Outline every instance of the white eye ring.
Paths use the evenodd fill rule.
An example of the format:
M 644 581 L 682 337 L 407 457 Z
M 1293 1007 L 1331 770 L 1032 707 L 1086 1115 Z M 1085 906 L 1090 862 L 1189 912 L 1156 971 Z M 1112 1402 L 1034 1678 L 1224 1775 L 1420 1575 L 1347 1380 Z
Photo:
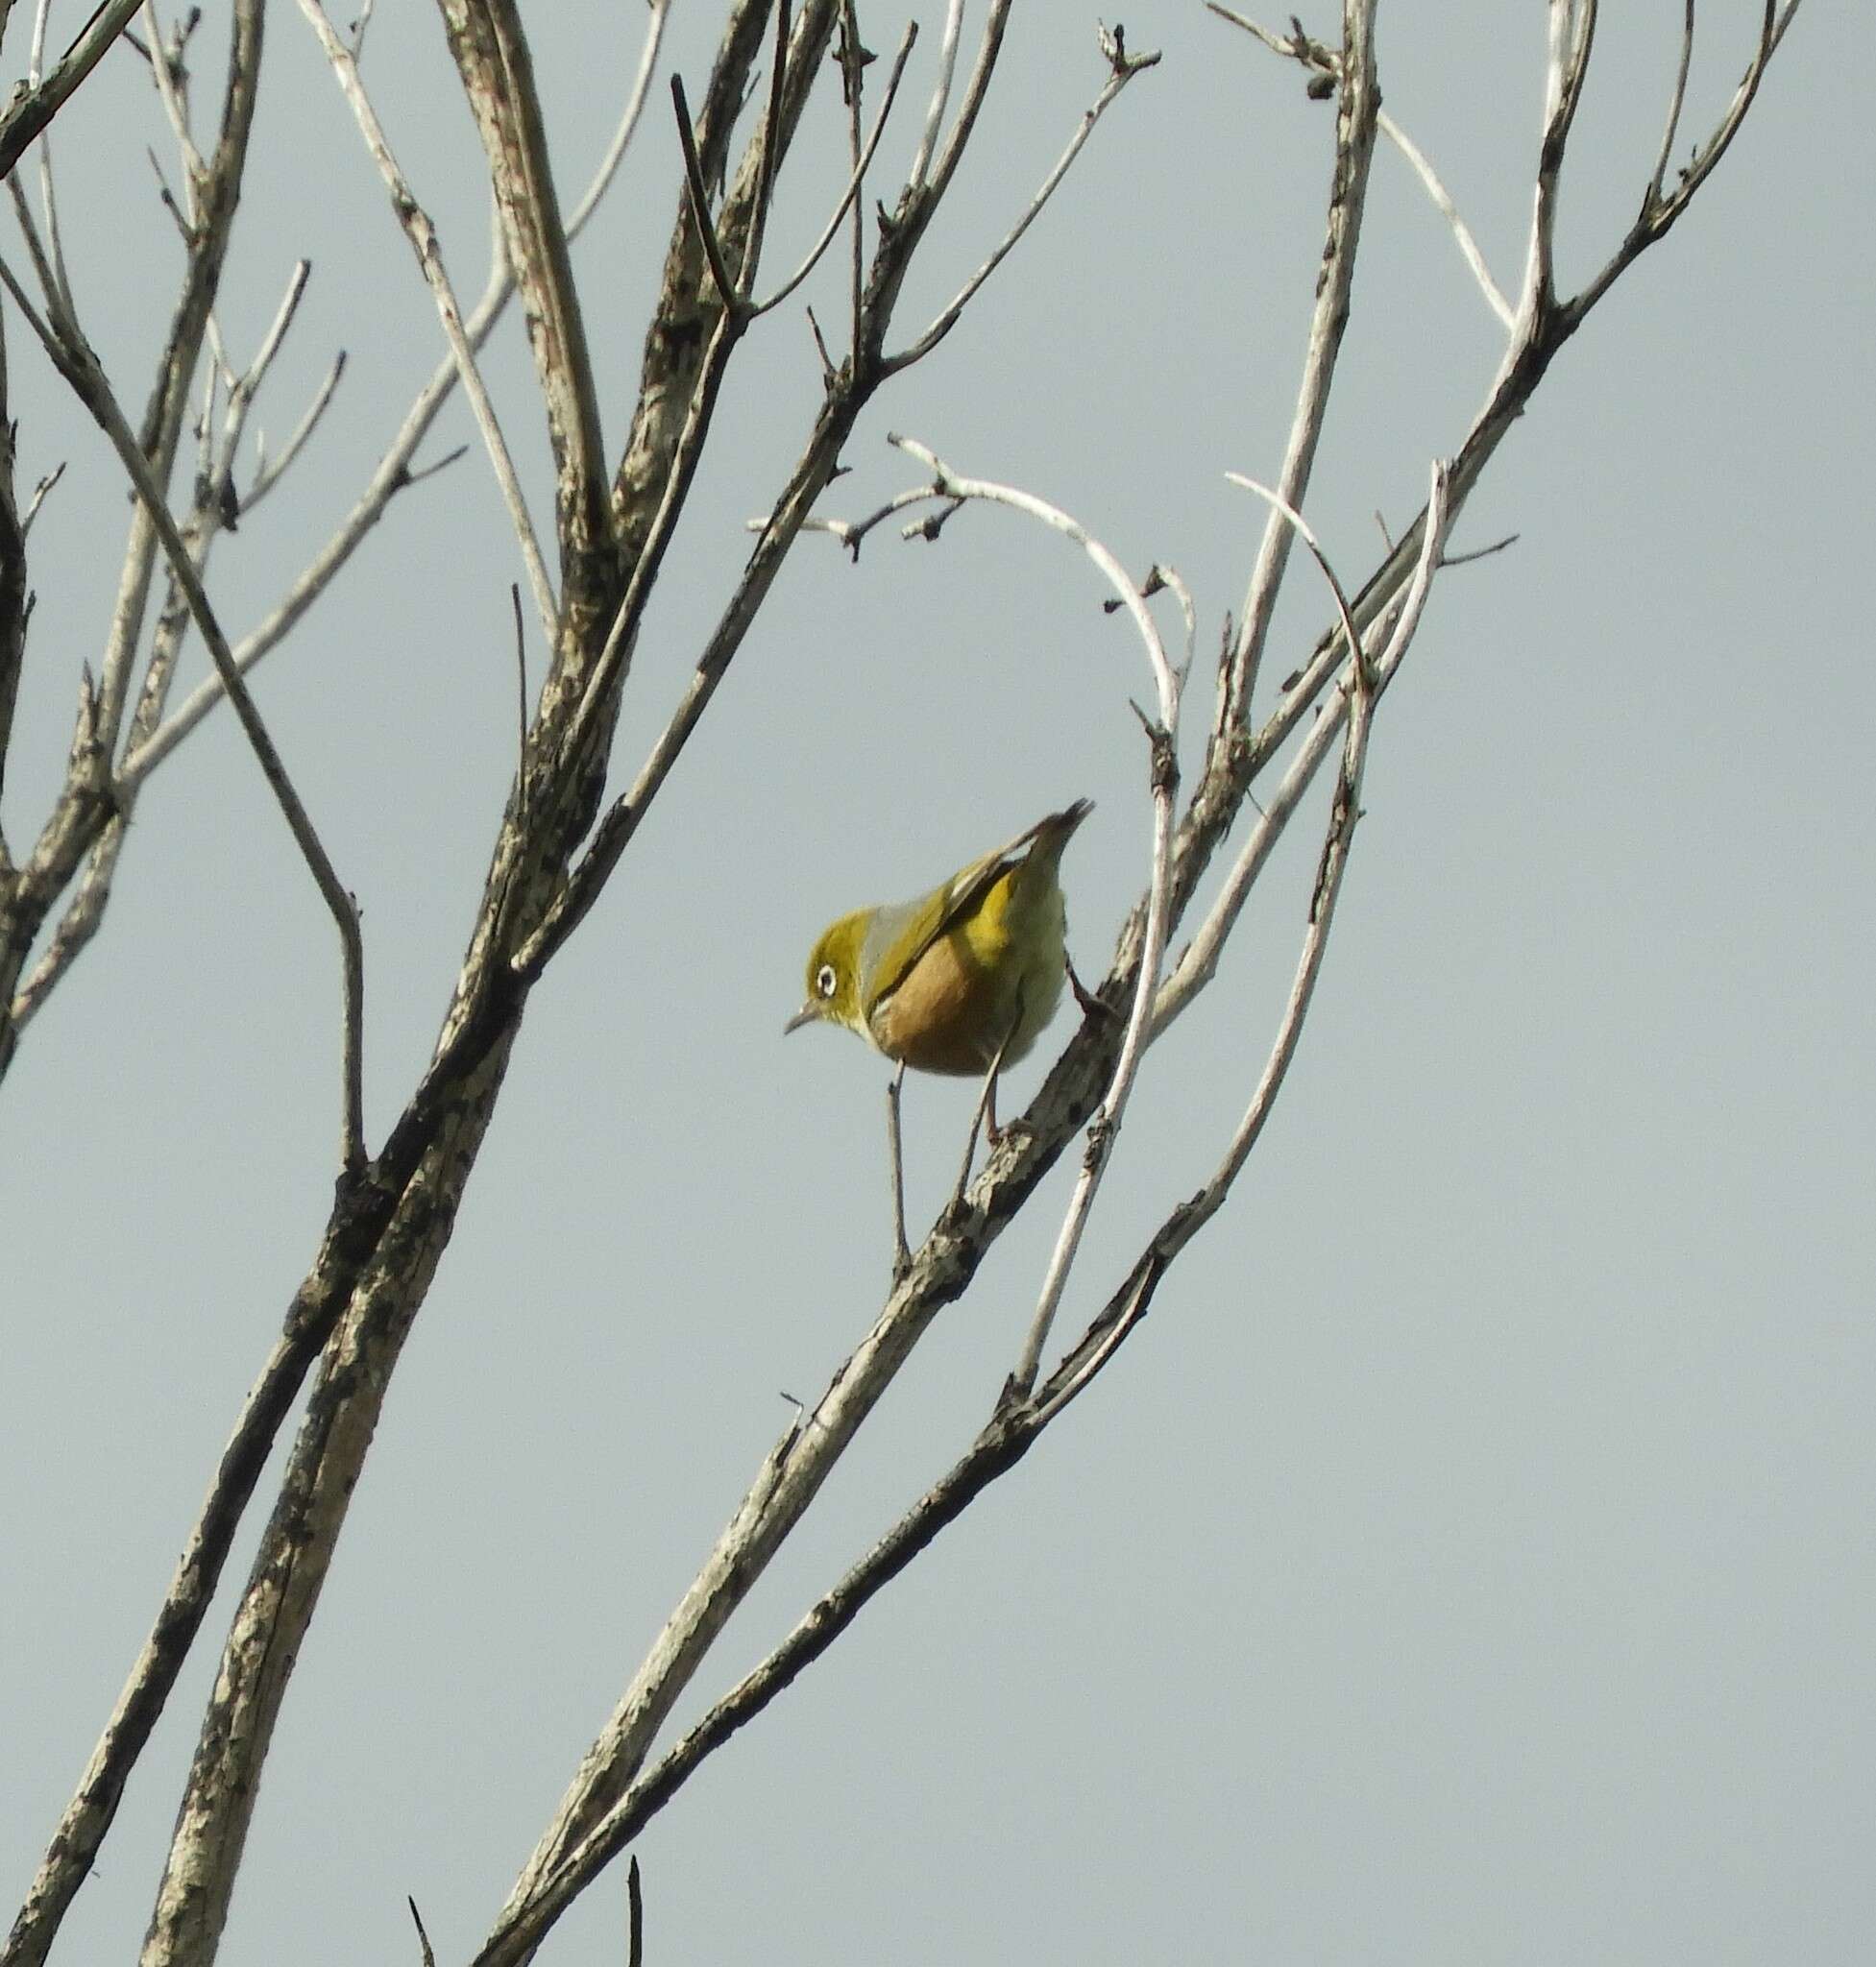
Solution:
M 815 985 L 816 995 L 823 999 L 831 999 L 835 993 L 838 980 L 834 966 L 830 963 L 823 963 L 816 972 Z

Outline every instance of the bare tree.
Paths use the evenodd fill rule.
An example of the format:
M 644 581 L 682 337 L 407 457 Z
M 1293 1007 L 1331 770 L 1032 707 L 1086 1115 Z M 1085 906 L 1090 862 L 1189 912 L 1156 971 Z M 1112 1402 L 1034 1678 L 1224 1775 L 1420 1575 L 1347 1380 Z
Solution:
M 224 1449 L 201 1515 L 81 1784 L 54 1831 L 2 1956 L 9 1967 L 45 1960 L 199 1633 L 238 1527 L 291 1411 L 307 1396 L 246 1585 L 242 1586 L 185 1787 L 144 1952 L 149 1967 L 214 1957 L 280 1711 L 397 1367 L 494 1116 L 532 990 L 604 895 L 796 546 L 832 564 L 826 533 L 855 555 L 877 528 L 936 536 L 974 501 L 1036 523 L 1090 558 L 1139 640 L 1144 770 L 1153 793 L 1152 873 L 1086 1014 L 1020 1125 L 1005 1130 L 894 1280 L 871 1330 L 768 1456 L 580 1766 L 490 1929 L 477 1967 L 530 1957 L 557 1919 L 714 1752 L 1113 1366 L 1181 1253 L 1225 1204 L 1294 1057 L 1351 856 L 1374 723 L 1450 555 L 1452 526 L 1553 359 L 1619 279 L 1685 212 L 1724 156 L 1796 11 L 1768 0 L 1731 103 L 1690 147 L 1681 130 L 1695 23 L 1688 10 L 1654 169 L 1594 276 L 1560 291 L 1553 254 L 1565 166 L 1593 56 L 1596 0 L 1550 0 L 1524 266 L 1500 286 L 1424 152 L 1381 110 L 1372 0 L 1345 0 L 1340 37 L 1274 33 L 1214 6 L 1335 103 L 1321 274 L 1291 430 L 1275 484 L 1238 483 L 1270 509 L 1213 671 L 1197 667 L 1201 605 L 1169 561 L 1135 575 L 1097 537 L 1098 529 L 1029 491 L 988 482 L 938 431 L 896 440 L 914 469 L 906 491 L 866 514 L 835 511 L 830 492 L 862 414 L 942 343 L 1070 172 L 1098 122 L 1158 58 L 1105 30 L 1088 110 L 1042 183 L 948 303 L 929 319 L 899 320 L 910 277 L 994 91 L 1010 0 L 966 33 L 960 0 L 875 62 L 852 0 L 731 0 L 709 75 L 692 90 L 659 76 L 669 0 L 655 0 L 611 151 L 577 203 L 561 195 L 517 0 L 438 0 L 463 94 L 480 136 L 499 226 L 491 273 L 473 305 L 460 299 L 360 68 L 371 7 L 347 31 L 317 1 L 274 27 L 318 38 L 433 298 L 448 350 L 338 529 L 244 638 L 224 630 L 207 579 L 211 551 L 236 520 L 276 490 L 341 382 L 336 360 L 288 438 L 258 465 L 242 465 L 253 407 L 295 322 L 305 265 L 288 281 L 270 332 L 245 360 L 229 349 L 215 306 L 248 168 L 262 63 L 264 0 L 234 0 L 227 72 L 210 140 L 190 97 L 188 49 L 196 15 L 159 22 L 148 6 L 134 41 L 173 132 L 177 188 L 161 195 L 184 249 L 140 419 L 93 352 L 64 263 L 48 150 L 37 204 L 22 180 L 28 148 L 137 9 L 113 3 L 48 66 L 44 5 L 33 24 L 28 88 L 0 127 L 21 247 L 0 261 L 10 305 L 8 427 L 24 412 L 23 345 L 34 340 L 111 445 L 136 500 L 96 673 L 84 665 L 63 784 L 17 858 L 0 838 L 0 1073 L 98 937 L 142 788 L 227 697 L 331 918 L 341 949 L 336 1188 L 319 1243 Z M 369 950 L 343 873 L 297 789 L 243 678 L 281 645 L 400 495 L 449 461 L 417 458 L 443 407 L 459 390 L 512 521 L 520 566 L 516 637 L 532 623 L 550 652 L 538 691 L 523 692 L 519 762 L 471 936 L 426 1068 L 374 1143 L 361 1051 Z M 1503 356 L 1483 401 L 1428 476 L 1415 522 L 1346 590 L 1302 517 L 1354 290 L 1377 137 L 1403 153 L 1444 216 L 1502 333 Z M 1082 1165 L 1018 1357 L 981 1429 L 953 1466 L 694 1727 L 659 1748 L 675 1702 L 940 1309 L 968 1290 L 985 1252 L 1075 1144 Z M 1125 1113 L 1156 1040 L 1214 981 L 1246 902 L 1312 784 L 1333 785 L 1289 1001 L 1211 1178 L 1171 1211 L 1065 1346 L 1053 1327 Z M 726 444 L 717 410 L 753 328 L 806 287 L 820 304 L 818 386 L 801 406 L 799 451 L 780 485 L 751 487 L 747 562 L 716 608 L 675 712 L 637 765 L 614 758 L 646 609 L 704 458 Z M 670 143 L 670 220 L 628 437 L 605 449 L 590 326 L 569 250 L 629 146 Z M 481 366 L 487 337 L 519 294 L 554 469 L 552 542 L 531 513 Z M 765 248 L 816 87 L 840 88 L 851 174 L 798 267 L 767 264 Z M 0 766 L 4 766 L 33 606 L 28 532 L 49 489 L 21 498 L 10 446 L 0 476 Z M 1274 607 L 1298 540 L 1321 562 L 1328 626 L 1274 689 L 1262 683 Z M 1176 750 L 1185 698 L 1209 684 L 1205 762 L 1183 785 Z M 200 636 L 213 672 L 179 703 L 172 688 L 189 636 Z M 896 179 L 880 162 L 881 134 L 915 133 L 912 164 Z M 1213 861 L 1247 809 L 1255 813 L 1222 877 Z

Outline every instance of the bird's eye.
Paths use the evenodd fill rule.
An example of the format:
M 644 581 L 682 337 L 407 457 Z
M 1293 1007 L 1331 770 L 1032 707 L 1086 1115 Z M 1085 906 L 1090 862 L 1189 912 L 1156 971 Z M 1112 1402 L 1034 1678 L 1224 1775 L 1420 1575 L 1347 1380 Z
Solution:
M 834 966 L 830 963 L 823 963 L 816 972 L 815 985 L 816 995 L 823 999 L 831 1000 L 835 993 L 838 980 Z

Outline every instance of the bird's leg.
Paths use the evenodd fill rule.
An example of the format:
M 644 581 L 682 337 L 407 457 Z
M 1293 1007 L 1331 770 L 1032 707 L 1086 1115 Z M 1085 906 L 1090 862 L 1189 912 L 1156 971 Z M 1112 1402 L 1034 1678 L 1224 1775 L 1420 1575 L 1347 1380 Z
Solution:
M 1010 1044 L 1022 1023 L 1022 1008 L 1019 994 L 1016 1013 L 994 1056 L 986 1078 L 984 1088 L 973 1116 L 962 1164 L 953 1196 L 953 1202 L 961 1202 L 968 1182 L 980 1128 L 987 1124 L 986 1134 L 987 1144 L 993 1149 L 1002 1132 L 996 1121 L 994 1101 L 999 1073 Z
M 911 1265 L 911 1255 L 906 1235 L 900 1110 L 901 1091 L 907 1066 L 902 1061 L 889 1085 L 887 1094 L 889 1159 L 893 1197 L 895 1249 L 893 1262 L 894 1282 L 903 1277 Z
M 1087 990 L 1079 978 L 1071 960 L 1064 956 L 1064 964 L 1068 983 L 1079 1007 L 1084 1015 L 1098 1015 L 1110 1019 L 1118 1015 L 1114 1008 L 1093 993 Z

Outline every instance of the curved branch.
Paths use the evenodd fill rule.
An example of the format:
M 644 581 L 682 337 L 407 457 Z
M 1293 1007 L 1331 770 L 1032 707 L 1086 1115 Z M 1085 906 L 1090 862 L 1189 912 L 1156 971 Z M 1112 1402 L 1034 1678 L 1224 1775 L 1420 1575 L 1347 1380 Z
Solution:
M 1010 1396 L 1026 1395 L 1034 1384 L 1043 1348 L 1080 1245 L 1145 1048 L 1170 917 L 1171 860 L 1178 778 L 1176 753 L 1181 688 L 1140 588 L 1132 581 L 1112 553 L 1065 512 L 1017 488 L 957 475 L 927 446 L 894 434 L 888 440 L 927 466 L 933 474 L 933 496 L 999 504 L 1028 515 L 1081 547 L 1109 584 L 1141 639 L 1157 693 L 1158 722 L 1148 727 L 1155 818 L 1151 875 L 1143 940 L 1130 1009 L 1112 1073 L 1090 1131 L 1083 1165 L 1046 1270 L 1035 1311 L 1009 1388 Z

